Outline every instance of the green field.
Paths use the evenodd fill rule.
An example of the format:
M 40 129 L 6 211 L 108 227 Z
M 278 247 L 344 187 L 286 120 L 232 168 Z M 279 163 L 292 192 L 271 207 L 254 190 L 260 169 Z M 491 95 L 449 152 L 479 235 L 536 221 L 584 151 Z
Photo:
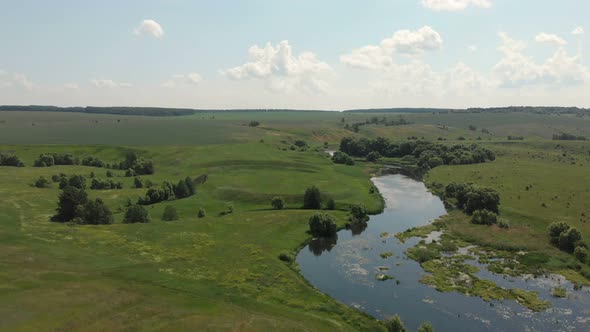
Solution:
M 370 172 L 375 166 L 359 161 L 355 167 L 333 164 L 323 151 L 325 145 L 335 149 L 343 136 L 373 137 L 382 136 L 401 141 L 412 135 L 455 145 L 461 135 L 466 139 L 463 143 L 480 143 L 497 152 L 497 161 L 478 165 L 442 166 L 430 171 L 424 179 L 431 186 L 453 182 L 470 182 L 497 189 L 501 197 L 501 215 L 510 221 L 510 230 L 472 225 L 462 213 L 453 212 L 448 220 L 449 234 L 480 245 L 534 251 L 551 258 L 544 265 L 578 280 L 584 279 L 575 268 L 575 259 L 549 245 L 545 229 L 552 221 L 566 221 L 590 240 L 590 142 L 550 141 L 551 135 L 562 132 L 590 136 L 590 118 L 522 113 L 478 114 L 370 114 L 327 112 L 227 112 L 174 117 L 159 117 L 39 112 L 0 112 L 0 152 L 17 154 L 27 167 L 0 167 L 0 330 L 15 331 L 64 330 L 89 331 L 120 330 L 235 330 L 242 331 L 281 330 L 290 331 L 385 330 L 378 321 L 313 289 L 297 272 L 297 267 L 277 259 L 280 253 L 294 254 L 309 238 L 307 222 L 313 211 L 300 210 L 304 190 L 313 184 L 336 200 L 337 211 L 331 211 L 341 226 L 346 222 L 348 205 L 362 203 L 375 212 L 382 208 L 380 196 L 370 193 Z M 156 174 L 144 177 L 157 183 L 208 174 L 208 181 L 198 187 L 196 196 L 149 206 L 150 224 L 122 224 L 127 199 L 136 200 L 146 189 L 132 189 L 133 178 L 124 178 L 124 171 L 115 171 L 116 180 L 123 182 L 123 190 L 87 190 L 92 198 L 100 196 L 115 213 L 116 224 L 105 226 L 77 226 L 48 222 L 55 209 L 59 190 L 56 183 L 44 190 L 32 186 L 35 179 L 61 173 L 86 175 L 93 171 L 98 178 L 106 179 L 106 169 L 81 166 L 30 167 L 40 153 L 65 152 L 81 157 L 92 155 L 111 163 L 122 160 L 130 149 L 155 162 Z M 343 128 L 344 124 L 367 120 L 373 116 L 396 119 L 402 116 L 411 124 L 397 126 L 363 125 L 357 134 Z M 180 221 L 165 222 L 160 219 L 166 205 L 173 205 L 179 211 Z M 287 210 L 270 210 L 270 200 L 278 194 L 286 199 Z M 311 147 L 304 151 L 290 149 L 296 139 L 305 140 Z M 524 141 L 506 141 L 506 135 L 526 136 Z M 199 207 L 207 210 L 206 218 L 196 218 Z M 259 127 L 247 126 L 251 120 L 261 121 Z M 234 213 L 222 215 L 232 205 Z

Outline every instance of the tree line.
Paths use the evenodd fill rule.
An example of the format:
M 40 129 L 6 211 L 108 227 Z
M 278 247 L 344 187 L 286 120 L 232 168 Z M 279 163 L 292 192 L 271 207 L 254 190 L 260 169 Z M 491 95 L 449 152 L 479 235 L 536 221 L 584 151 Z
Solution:
M 26 166 L 24 164 L 16 155 L 12 154 L 0 154 L 0 166 L 22 167 Z
M 417 164 L 423 168 L 428 169 L 443 165 L 477 164 L 495 160 L 496 157 L 494 152 L 476 144 L 472 144 L 468 146 L 460 144 L 450 146 L 438 143 L 434 143 L 425 141 L 410 141 L 398 143 L 394 143 L 383 137 L 379 137 L 375 139 L 344 137 L 340 143 L 340 151 L 350 156 L 363 157 L 370 161 L 375 160 L 382 156 L 387 157 L 402 157 L 411 156 L 417 159 Z M 342 160 L 346 160 L 346 156 L 338 156 Z

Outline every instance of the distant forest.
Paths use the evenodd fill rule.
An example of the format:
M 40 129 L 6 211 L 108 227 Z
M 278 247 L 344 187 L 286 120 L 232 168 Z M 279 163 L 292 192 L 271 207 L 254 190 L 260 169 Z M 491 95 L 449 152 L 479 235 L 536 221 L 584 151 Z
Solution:
M 67 112 L 97 114 L 105 114 L 151 116 L 176 116 L 191 115 L 200 113 L 227 112 L 306 112 L 323 111 L 321 110 L 269 109 L 200 109 L 178 108 L 138 107 L 94 107 L 90 106 L 82 107 L 68 107 L 46 106 L 32 105 L 28 106 L 18 105 L 0 105 L 0 111 L 31 111 L 54 112 Z M 590 109 L 574 107 L 542 107 L 524 106 L 514 107 L 485 108 L 452 109 L 440 108 L 397 108 L 363 109 L 346 110 L 343 112 L 356 113 L 480 113 L 484 112 L 495 113 L 519 112 L 524 113 L 547 114 L 574 114 L 581 115 L 590 113 Z

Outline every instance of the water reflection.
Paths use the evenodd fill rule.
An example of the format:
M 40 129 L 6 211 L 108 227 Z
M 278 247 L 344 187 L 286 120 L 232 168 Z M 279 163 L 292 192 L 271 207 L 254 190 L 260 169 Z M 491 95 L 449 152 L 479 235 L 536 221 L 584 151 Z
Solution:
M 321 254 L 327 251 L 329 253 L 336 244 L 338 239 L 338 235 L 336 233 L 334 236 L 330 237 L 315 238 L 309 243 L 308 247 L 310 252 L 314 253 L 314 256 L 318 256 L 323 255 Z
M 362 234 L 367 228 L 368 226 L 368 223 L 366 222 L 357 222 L 353 223 L 347 224 L 347 229 L 349 229 L 354 237 L 355 236 Z

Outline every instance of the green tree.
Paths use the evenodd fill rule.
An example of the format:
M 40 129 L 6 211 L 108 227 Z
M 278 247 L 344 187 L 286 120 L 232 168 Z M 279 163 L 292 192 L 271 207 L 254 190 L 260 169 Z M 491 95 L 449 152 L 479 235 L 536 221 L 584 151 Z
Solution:
M 426 322 L 422 323 L 418 330 L 418 332 L 434 332 L 434 329 L 431 323 L 429 322 Z
M 177 213 L 176 209 L 172 206 L 169 205 L 165 207 L 164 212 L 162 218 L 162 220 L 167 221 L 174 221 L 179 219 L 178 213 Z
M 199 208 L 198 213 L 198 218 L 204 218 L 206 216 L 206 212 L 204 208 Z
M 52 219 L 59 222 L 65 222 L 72 221 L 74 218 L 81 217 L 80 212 L 84 205 L 88 202 L 88 198 L 86 193 L 83 189 L 75 188 L 77 187 L 66 186 L 60 194 L 58 202 L 57 213 Z
M 364 222 L 368 220 L 369 219 L 367 210 L 365 206 L 363 205 L 352 205 L 350 208 L 350 220 L 353 222 Z
M 397 314 L 396 316 L 392 317 L 389 318 L 384 321 L 385 326 L 388 332 L 407 332 L 407 330 L 404 325 L 401 319 Z
M 569 229 L 563 232 L 559 236 L 559 240 L 558 244 L 560 249 L 572 253 L 575 248 L 577 243 L 582 240 L 582 236 L 580 232 L 575 227 L 570 227 Z
M 547 229 L 550 240 L 551 243 L 557 246 L 559 245 L 559 240 L 561 233 L 567 231 L 570 227 L 567 223 L 563 222 L 554 222 L 549 225 Z
M 184 180 L 180 180 L 177 185 L 173 186 L 173 188 L 174 194 L 176 198 L 181 199 L 190 196 L 190 191 L 185 181 Z
M 304 209 L 314 209 L 318 210 L 321 209 L 321 195 L 320 191 L 316 186 L 312 186 L 312 187 L 307 188 L 304 195 Z
M 80 175 L 74 175 L 68 179 L 68 186 L 75 187 L 79 189 L 86 189 L 86 180 L 84 176 Z
M 574 255 L 580 262 L 584 263 L 588 262 L 588 255 L 589 255 L 588 251 L 585 247 L 579 246 L 577 246 L 574 251 Z
M 127 223 L 145 223 L 149 222 L 149 218 L 148 211 L 143 206 L 139 205 L 136 204 L 129 207 L 126 212 L 124 218 L 124 222 Z
M 144 186 L 144 182 L 142 178 L 140 177 L 135 177 L 134 180 L 134 188 L 143 188 Z
M 335 235 L 337 231 L 337 227 L 335 221 L 333 217 L 329 215 L 321 213 L 317 213 L 310 217 L 309 221 L 309 225 L 310 233 L 315 237 L 330 237 Z
M 104 203 L 99 197 L 93 201 L 89 201 L 84 205 L 84 209 L 83 213 L 82 218 L 84 224 L 99 225 L 111 224 L 115 221 L 113 215 L 111 211 Z
M 285 203 L 284 199 L 281 197 L 277 197 L 274 197 L 271 202 L 271 207 L 272 205 L 273 209 L 280 210 L 284 209 Z

